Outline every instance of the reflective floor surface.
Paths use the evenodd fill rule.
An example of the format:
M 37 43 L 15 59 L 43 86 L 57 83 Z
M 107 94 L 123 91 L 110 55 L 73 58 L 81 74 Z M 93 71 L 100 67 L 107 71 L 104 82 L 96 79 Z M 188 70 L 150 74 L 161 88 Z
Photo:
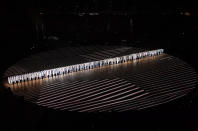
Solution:
M 138 60 L 128 62 L 84 71 L 76 72 L 69 74 L 53 77 L 30 81 L 12 85 L 5 84 L 9 86 L 14 94 L 20 96 L 24 96 L 24 100 L 49 108 L 71 111 L 84 112 L 103 112 L 116 111 L 121 112 L 131 110 L 139 110 L 159 105 L 179 98 L 187 94 L 192 91 L 197 83 L 197 74 L 187 63 L 175 57 L 165 54 L 161 54 L 163 55 L 149 57 Z M 126 52 L 125 49 L 122 53 Z

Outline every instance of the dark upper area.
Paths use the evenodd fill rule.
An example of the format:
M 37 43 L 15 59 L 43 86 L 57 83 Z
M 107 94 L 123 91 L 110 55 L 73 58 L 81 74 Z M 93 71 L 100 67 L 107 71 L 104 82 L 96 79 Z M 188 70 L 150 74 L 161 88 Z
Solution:
M 198 11 L 194 2 L 190 1 L 182 2 L 178 0 L 173 2 L 167 1 L 161 2 L 157 1 L 135 0 L 66 0 L 59 0 L 43 1 L 39 0 L 19 1 L 9 1 L 9 0 L 1 5 L 2 7 L 1 29 L 3 33 L 1 35 L 3 39 L 1 45 L 2 55 L 5 51 L 11 56 L 12 62 L 16 62 L 21 57 L 23 57 L 35 52 L 39 52 L 42 50 L 52 49 L 56 47 L 69 46 L 78 46 L 93 45 L 97 44 L 102 45 L 125 45 L 155 47 L 162 47 L 166 49 L 178 50 L 182 52 L 186 50 L 195 49 L 196 37 L 198 33 L 198 21 L 197 19 Z

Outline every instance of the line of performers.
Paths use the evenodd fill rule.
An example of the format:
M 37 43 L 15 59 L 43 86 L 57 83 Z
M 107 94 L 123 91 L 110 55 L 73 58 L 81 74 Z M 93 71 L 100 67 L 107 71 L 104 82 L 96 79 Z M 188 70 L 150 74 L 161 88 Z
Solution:
M 153 56 L 161 54 L 164 52 L 164 49 L 158 49 L 156 50 L 148 51 L 132 54 L 119 57 L 111 58 L 106 59 L 97 61 L 90 62 L 79 64 L 68 66 L 52 69 L 46 70 L 30 73 L 25 74 L 21 75 L 12 76 L 8 77 L 8 83 L 11 84 L 17 83 L 25 81 L 27 81 L 35 79 L 41 79 L 55 76 L 59 75 L 66 74 L 83 70 L 86 70 L 95 68 L 109 65 L 121 63 L 137 59 L 143 58 L 149 56 Z

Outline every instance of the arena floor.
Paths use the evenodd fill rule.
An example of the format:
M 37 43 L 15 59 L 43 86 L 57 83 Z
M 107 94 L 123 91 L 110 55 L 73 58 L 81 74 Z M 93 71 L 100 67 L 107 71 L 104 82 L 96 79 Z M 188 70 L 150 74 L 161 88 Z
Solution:
M 186 95 L 194 89 L 197 83 L 197 74 L 188 64 L 181 60 L 165 53 L 160 55 L 148 57 L 128 62 L 94 69 L 77 72 L 59 76 L 36 80 L 10 85 L 5 82 L 5 87 L 10 87 L 13 94 L 20 96 L 24 96 L 24 100 L 49 108 L 61 110 L 84 112 L 108 112 L 115 111 L 120 112 L 132 110 L 140 110 L 155 106 L 172 101 Z M 9 68 L 4 74 L 4 78 L 12 75 L 16 75 L 20 74 L 69 65 L 76 64 L 108 58 L 145 51 L 147 50 L 143 49 L 128 47 L 95 46 L 93 47 L 69 48 L 63 48 L 51 51 L 41 53 L 25 58 Z

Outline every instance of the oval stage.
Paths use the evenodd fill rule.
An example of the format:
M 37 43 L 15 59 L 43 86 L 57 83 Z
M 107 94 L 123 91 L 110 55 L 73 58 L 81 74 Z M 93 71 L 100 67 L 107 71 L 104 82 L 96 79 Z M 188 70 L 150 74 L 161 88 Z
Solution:
M 80 71 L 62 75 L 47 78 L 28 81 L 15 84 L 11 84 L 5 83 L 5 85 L 10 87 L 13 94 L 20 96 L 24 96 L 24 100 L 49 108 L 61 110 L 84 112 L 104 112 L 115 111 L 120 112 L 132 110 L 140 110 L 155 106 L 172 101 L 186 95 L 194 89 L 197 83 L 197 74 L 188 64 L 181 60 L 165 53 L 155 56 L 151 56 L 140 59 L 118 64 L 111 65 L 88 70 Z M 62 48 L 46 52 L 39 53 L 23 59 L 12 66 L 5 72 L 4 76 L 5 80 L 9 76 L 17 75 L 48 69 L 87 62 L 100 60 L 146 51 L 146 49 L 142 49 L 130 47 L 108 46 L 89 46 L 91 47 Z

